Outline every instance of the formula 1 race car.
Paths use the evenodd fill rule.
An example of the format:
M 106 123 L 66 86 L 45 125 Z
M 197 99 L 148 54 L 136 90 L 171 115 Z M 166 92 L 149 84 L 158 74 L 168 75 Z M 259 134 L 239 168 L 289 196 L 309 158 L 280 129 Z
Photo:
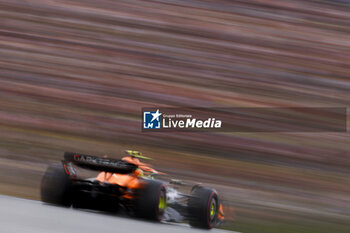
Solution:
M 43 202 L 63 206 L 77 208 L 83 208 L 107 211 L 113 211 L 123 210 L 130 215 L 156 221 L 188 222 L 191 226 L 201 228 L 211 229 L 223 221 L 224 215 L 222 207 L 216 190 L 198 185 L 193 186 L 190 194 L 185 194 L 178 191 L 175 186 L 182 184 L 177 180 L 172 180 L 168 182 L 162 181 L 154 178 L 160 174 L 165 175 L 165 173 L 158 172 L 149 165 L 140 161 L 140 159 L 149 159 L 138 152 L 132 151 L 127 151 L 128 155 L 119 160 L 105 157 L 99 157 L 68 152 L 65 152 L 64 159 L 61 163 L 49 165 L 42 179 L 41 188 L 41 197 Z M 98 171 L 97 177 L 84 179 L 78 177 L 77 167 Z

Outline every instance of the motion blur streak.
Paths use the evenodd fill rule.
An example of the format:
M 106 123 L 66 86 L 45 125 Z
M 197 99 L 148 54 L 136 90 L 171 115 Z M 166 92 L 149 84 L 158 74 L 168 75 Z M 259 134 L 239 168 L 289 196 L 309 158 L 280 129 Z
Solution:
M 194 181 L 205 181 L 222 192 L 231 213 L 226 219 L 235 218 L 235 223 L 227 222 L 224 228 L 242 232 L 272 233 L 305 232 L 309 233 L 350 232 L 350 170 L 350 133 L 141 133 L 141 107 L 173 107 L 182 106 L 205 107 L 348 107 L 350 103 L 350 39 L 350 2 L 345 0 L 330 1 L 322 0 L 244 0 L 157 0 L 151 1 L 131 0 L 125 1 L 97 0 L 0 0 L 0 193 L 37 199 L 41 176 L 47 163 L 60 160 L 64 150 L 117 157 L 126 149 L 140 150 L 154 159 L 154 164 L 168 173 Z

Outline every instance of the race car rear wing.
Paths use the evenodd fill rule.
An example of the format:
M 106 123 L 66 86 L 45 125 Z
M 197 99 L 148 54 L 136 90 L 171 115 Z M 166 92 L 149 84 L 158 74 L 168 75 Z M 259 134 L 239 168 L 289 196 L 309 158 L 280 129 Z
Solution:
M 92 170 L 109 172 L 122 174 L 126 174 L 131 173 L 137 169 L 137 165 L 121 160 L 114 159 L 108 158 L 103 158 L 95 156 L 81 154 L 77 153 L 69 152 L 65 152 L 64 155 L 64 160 L 61 162 L 65 163 L 70 162 L 78 166 L 83 168 Z

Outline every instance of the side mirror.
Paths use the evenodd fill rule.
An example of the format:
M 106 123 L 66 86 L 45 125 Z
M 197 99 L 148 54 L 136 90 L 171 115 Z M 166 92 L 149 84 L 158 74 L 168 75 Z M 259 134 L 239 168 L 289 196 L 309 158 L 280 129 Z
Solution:
M 180 180 L 176 179 L 171 179 L 170 182 L 170 184 L 178 185 L 182 185 L 184 183 Z

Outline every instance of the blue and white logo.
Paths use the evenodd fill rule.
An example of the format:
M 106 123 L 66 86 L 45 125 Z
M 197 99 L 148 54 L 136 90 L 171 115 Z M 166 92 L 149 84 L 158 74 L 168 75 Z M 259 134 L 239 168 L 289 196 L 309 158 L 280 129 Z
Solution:
M 143 129 L 160 129 L 161 127 L 161 117 L 162 113 L 159 112 L 159 109 L 156 110 L 158 111 L 144 111 L 143 114 Z

